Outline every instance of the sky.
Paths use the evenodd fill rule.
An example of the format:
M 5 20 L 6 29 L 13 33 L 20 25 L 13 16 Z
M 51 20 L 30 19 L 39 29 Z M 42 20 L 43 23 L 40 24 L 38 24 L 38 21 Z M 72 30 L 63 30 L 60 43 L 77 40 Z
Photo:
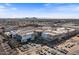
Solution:
M 79 3 L 0 3 L 0 18 L 18 18 L 31 17 L 45 18 L 79 18 Z

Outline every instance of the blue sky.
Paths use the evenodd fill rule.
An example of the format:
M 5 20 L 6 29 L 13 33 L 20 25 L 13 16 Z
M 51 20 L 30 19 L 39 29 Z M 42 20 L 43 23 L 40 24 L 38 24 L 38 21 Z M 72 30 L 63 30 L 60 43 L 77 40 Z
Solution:
M 0 18 L 16 18 L 29 17 L 38 17 L 41 18 L 39 17 L 43 18 L 45 17 L 46 18 L 79 18 L 79 4 L 77 3 L 0 3 Z

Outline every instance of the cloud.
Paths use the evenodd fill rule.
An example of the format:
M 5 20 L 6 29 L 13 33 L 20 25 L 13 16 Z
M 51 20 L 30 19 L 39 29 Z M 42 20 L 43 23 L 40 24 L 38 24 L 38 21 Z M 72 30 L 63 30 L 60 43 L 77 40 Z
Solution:
M 43 5 L 47 7 L 52 5 L 51 4 L 51 3 L 47 3 Z
M 0 11 L 5 11 L 7 8 L 5 6 L 1 5 L 0 6 Z
M 5 11 L 16 10 L 17 8 L 11 6 L 11 4 L 7 3 L 3 5 L 0 5 L 0 11 Z
M 58 3 L 53 4 L 51 3 L 48 3 L 44 4 L 45 7 L 39 9 L 38 11 L 44 11 L 55 12 L 53 11 L 57 12 L 61 13 L 60 12 L 66 13 L 69 12 L 67 13 L 71 12 L 70 13 L 74 12 L 78 12 L 79 10 L 79 4 L 73 4 L 75 3 L 70 4 L 68 4 L 62 3 L 64 4 Z
M 7 6 L 11 6 L 11 4 L 9 3 L 4 4 Z
M 59 11 L 70 12 L 78 12 L 79 10 L 79 5 L 71 4 L 70 5 L 62 6 L 55 7 L 57 8 L 55 10 Z
M 13 7 L 12 6 L 11 10 L 17 10 L 17 8 Z
M 8 7 L 10 7 L 7 9 L 16 10 L 18 8 L 12 7 L 12 4 L 8 3 L 4 4 Z
M 5 7 L 6 6 L 0 5 L 0 9 L 4 9 Z
M 43 4 L 43 6 L 38 8 L 34 7 L 34 11 L 32 12 L 32 11 L 28 10 L 26 8 L 30 9 L 30 7 L 24 7 L 25 9 L 24 11 L 23 9 L 19 10 L 19 7 L 16 8 L 16 7 L 15 8 L 13 4 L 5 4 L 5 5 L 0 5 L 0 11 L 1 11 L 0 14 L 1 14 L 1 12 L 4 14 L 2 16 L 0 15 L 0 17 L 13 17 L 13 18 L 16 18 L 17 17 L 21 18 L 21 17 L 25 17 L 28 16 L 28 17 L 46 17 L 46 18 L 79 18 L 79 14 L 78 13 L 79 13 L 79 4 L 78 5 L 75 5 L 75 4 L 52 4 L 52 3 L 46 3 L 46 4 Z M 6 12 L 7 10 L 8 12 Z M 3 11 L 3 12 L 2 11 Z M 5 11 L 5 12 L 4 12 Z
M 74 8 L 74 11 L 79 11 L 79 6 L 78 6 Z

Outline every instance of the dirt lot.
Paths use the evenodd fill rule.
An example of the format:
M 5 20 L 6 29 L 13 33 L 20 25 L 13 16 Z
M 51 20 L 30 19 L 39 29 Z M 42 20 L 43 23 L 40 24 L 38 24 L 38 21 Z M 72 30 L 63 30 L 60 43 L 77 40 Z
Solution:
M 79 50 L 79 39 L 78 35 L 76 36 L 71 38 L 65 42 L 57 46 L 58 48 L 58 49 L 62 50 L 62 49 L 69 52 L 66 53 L 69 54 L 79 54 L 78 52 Z

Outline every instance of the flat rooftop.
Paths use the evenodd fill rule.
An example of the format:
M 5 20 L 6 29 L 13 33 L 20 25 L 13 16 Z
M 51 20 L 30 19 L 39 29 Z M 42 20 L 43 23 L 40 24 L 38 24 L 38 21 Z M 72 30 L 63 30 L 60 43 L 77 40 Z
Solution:
M 46 33 L 44 34 L 49 34 L 55 36 L 53 35 L 57 35 L 70 32 L 75 31 L 75 29 L 71 28 L 66 28 L 62 27 L 60 28 L 56 28 L 56 30 L 54 30 L 50 27 L 45 27 L 47 28 L 43 27 L 37 27 L 39 28 L 30 27 L 25 27 L 27 28 L 19 29 L 17 30 L 16 33 L 22 36 L 22 35 L 26 35 L 33 34 L 34 31 L 41 32 Z

